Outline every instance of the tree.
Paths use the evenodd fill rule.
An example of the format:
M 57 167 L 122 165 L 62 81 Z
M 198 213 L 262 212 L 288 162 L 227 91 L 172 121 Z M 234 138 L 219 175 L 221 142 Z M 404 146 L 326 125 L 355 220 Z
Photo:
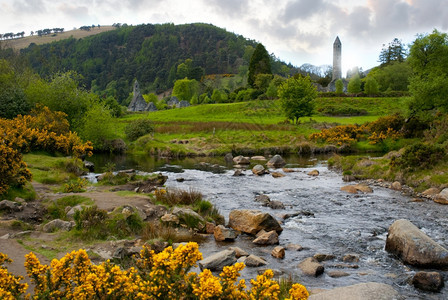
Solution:
M 402 42 L 402 41 L 397 38 L 393 38 L 395 39 L 390 43 L 389 43 L 387 47 L 383 44 L 383 49 L 381 50 L 379 58 L 379 62 L 383 65 L 388 64 L 392 62 L 401 62 L 405 61 L 407 53 L 405 46 Z
M 211 99 L 214 103 L 224 103 L 228 102 L 228 96 L 225 92 L 218 89 L 214 89 L 212 94 Z
M 350 79 L 347 88 L 348 93 L 356 94 L 361 92 L 361 80 L 359 75 L 357 74 Z
M 342 94 L 344 89 L 344 84 L 342 80 L 343 79 L 338 79 L 335 83 L 335 93 L 338 94 Z
M 412 68 L 414 74 L 411 78 L 409 88 L 412 94 L 412 99 L 409 103 L 409 108 L 412 115 L 421 112 L 425 112 L 433 110 L 448 110 L 448 101 L 447 97 L 448 93 L 448 35 L 435 30 L 430 34 L 425 36 L 419 35 L 411 47 L 408 59 L 409 63 Z
M 113 119 L 111 112 L 107 107 L 100 103 L 95 103 L 86 113 L 82 119 L 81 125 L 78 130 L 80 135 L 84 140 L 88 140 L 92 142 L 95 149 L 100 150 L 105 150 L 106 141 L 110 140 L 116 137 Z
M 248 84 L 253 87 L 255 82 L 256 76 L 259 74 L 272 74 L 270 62 L 270 57 L 264 46 L 260 42 L 255 49 L 251 58 L 249 65 Z
M 197 81 L 193 79 L 189 80 L 190 79 L 180 79 L 182 80 L 177 80 L 174 85 L 172 95 L 177 97 L 181 100 L 189 100 L 193 97 L 192 96 L 199 93 L 199 85 Z
M 378 94 L 379 90 L 378 86 L 378 82 L 376 81 L 374 77 L 367 77 L 366 82 L 364 88 L 366 94 L 370 95 L 374 95 Z
M 0 60 L 0 118 L 13 118 L 19 114 L 25 114 L 30 111 L 30 107 L 26 100 L 23 88 L 20 84 L 20 80 L 9 63 L 5 60 Z
M 408 62 L 406 61 L 404 62 L 392 62 L 389 64 L 376 67 L 369 72 L 366 78 L 372 77 L 376 80 L 379 86 L 379 90 L 383 92 L 390 91 L 408 91 L 409 80 L 412 74 L 412 70 Z
M 317 88 L 313 85 L 309 76 L 304 77 L 300 75 L 297 75 L 286 80 L 278 89 L 278 94 L 281 101 L 281 105 L 285 114 L 288 119 L 293 121 L 297 124 L 300 117 L 311 116 L 314 108 L 314 104 L 313 100 L 317 97 Z

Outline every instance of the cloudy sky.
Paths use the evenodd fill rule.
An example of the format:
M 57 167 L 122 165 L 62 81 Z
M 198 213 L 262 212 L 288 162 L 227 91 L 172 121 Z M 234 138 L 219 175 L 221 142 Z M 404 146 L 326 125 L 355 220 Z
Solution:
M 307 62 L 316 65 L 332 64 L 332 44 L 337 35 L 342 40 L 342 52 L 343 72 L 355 65 L 367 69 L 377 65 L 378 56 L 383 44 L 387 44 L 397 37 L 407 44 L 412 43 L 417 33 L 429 33 L 435 28 L 444 32 L 448 31 L 448 0 L 253 0 L 70 0 L 0 0 L 0 33 L 25 31 L 27 36 L 31 30 L 59 27 L 63 27 L 66 31 L 80 26 L 93 24 L 110 25 L 114 23 L 140 24 L 145 23 L 168 23 L 180 24 L 196 22 L 210 23 L 264 44 L 267 50 L 283 60 L 299 66 Z

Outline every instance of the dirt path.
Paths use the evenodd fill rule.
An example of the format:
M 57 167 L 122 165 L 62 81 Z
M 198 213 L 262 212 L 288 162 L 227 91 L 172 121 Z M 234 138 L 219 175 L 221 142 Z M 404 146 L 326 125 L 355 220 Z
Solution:
M 0 252 L 8 255 L 13 261 L 12 263 L 6 264 L 9 272 L 15 275 L 19 275 L 24 276 L 24 282 L 28 283 L 30 286 L 27 291 L 30 292 L 33 290 L 33 287 L 28 276 L 26 276 L 26 271 L 24 266 L 25 260 L 25 255 L 30 253 L 30 251 L 26 249 L 19 243 L 14 239 L 0 239 Z M 42 264 L 48 264 L 51 262 L 47 258 L 37 253 L 35 253 L 38 258 Z
M 89 191 L 82 193 L 54 193 L 55 186 L 42 184 L 33 182 L 33 186 L 37 194 L 37 200 L 29 203 L 28 205 L 37 204 L 43 200 L 55 200 L 70 195 L 77 195 L 87 197 L 93 200 L 98 207 L 107 211 L 111 211 L 115 208 L 125 205 L 131 205 L 135 207 L 144 208 L 152 205 L 150 197 L 143 195 L 139 195 L 121 196 L 114 192 L 109 191 L 110 187 L 93 187 Z M 31 252 L 25 248 L 22 244 L 17 241 L 22 238 L 14 237 L 20 230 L 11 228 L 11 223 L 13 220 L 10 215 L 0 215 L 0 252 L 8 255 L 14 262 L 6 265 L 9 271 L 14 274 L 24 276 L 27 283 L 30 284 L 29 278 L 27 277 L 24 265 L 25 261 L 25 255 Z M 43 245 L 47 243 L 51 244 L 52 240 L 56 239 L 59 235 L 55 234 L 49 234 L 37 230 L 23 238 L 24 244 L 30 246 L 35 249 L 40 249 Z M 38 253 L 35 253 L 39 259 L 43 264 L 49 264 L 50 260 Z M 70 251 L 61 250 L 57 257 L 61 257 Z M 75 243 L 73 247 L 80 246 Z M 32 292 L 32 287 L 27 291 Z M 19 214 L 24 212 L 17 213 L 17 218 Z M 93 245 L 88 246 L 93 248 Z

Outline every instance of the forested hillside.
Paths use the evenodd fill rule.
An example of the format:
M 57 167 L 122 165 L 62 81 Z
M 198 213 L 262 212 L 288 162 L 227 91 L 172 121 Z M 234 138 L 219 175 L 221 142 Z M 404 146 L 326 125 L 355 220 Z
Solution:
M 21 55 L 27 58 L 32 68 L 43 77 L 49 77 L 58 72 L 73 70 L 81 74 L 84 78 L 84 85 L 97 91 L 103 91 L 107 95 L 116 97 L 121 104 L 128 96 L 134 79 L 138 79 L 142 88 L 145 92 L 168 89 L 172 87 L 175 80 L 184 76 L 178 66 L 188 60 L 189 64 L 188 77 L 200 79 L 202 75 L 245 72 L 251 56 L 256 45 L 256 42 L 214 26 L 206 24 L 188 24 L 184 25 L 164 24 L 146 24 L 135 26 L 124 26 L 118 29 L 82 39 L 71 38 L 38 46 L 33 44 L 21 51 Z M 286 69 L 284 64 L 271 57 L 273 64 L 273 71 L 278 73 L 287 72 L 291 67 Z

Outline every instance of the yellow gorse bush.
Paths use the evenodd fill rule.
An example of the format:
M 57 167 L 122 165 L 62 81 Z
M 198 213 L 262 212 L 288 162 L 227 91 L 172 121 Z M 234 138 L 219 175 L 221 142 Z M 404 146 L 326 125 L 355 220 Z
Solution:
M 264 274 L 257 276 L 256 280 L 251 280 L 251 288 L 248 289 L 244 279 L 237 281 L 245 265 L 241 263 L 225 267 L 218 277 L 213 275 L 211 271 L 206 269 L 198 274 L 189 271 L 202 257 L 197 244 L 192 242 L 175 248 L 169 247 L 157 254 L 145 246 L 141 251 L 139 258 L 135 258 L 135 267 L 124 270 L 109 261 L 96 265 L 91 262 L 85 250 L 74 251 L 67 254 L 59 260 L 55 259 L 49 265 L 42 265 L 33 253 L 26 255 L 25 267 L 28 275 L 35 286 L 33 295 L 24 298 L 38 299 L 202 299 L 279 299 L 280 287 L 277 281 L 273 280 L 273 271 L 267 270 Z M 15 277 L 7 272 L 7 269 L 1 266 L 4 261 L 8 261 L 6 256 L 0 253 L 0 299 L 20 299 L 27 288 L 27 284 L 21 284 L 22 277 Z M 293 284 L 286 299 L 297 300 L 308 299 L 308 293 L 305 287 L 299 284 Z
M 28 286 L 26 283 L 19 283 L 24 278 L 21 276 L 15 276 L 9 273 L 7 269 L 4 265 L 4 263 L 9 263 L 13 261 L 7 257 L 8 256 L 0 252 L 0 299 L 9 300 L 13 300 L 19 298 L 20 295 L 24 294 Z
M 31 174 L 25 162 L 23 162 L 21 153 L 25 153 L 34 150 L 43 150 L 53 152 L 60 152 L 67 155 L 74 155 L 76 158 L 84 155 L 91 155 L 93 148 L 90 142 L 84 143 L 76 133 L 69 131 L 69 126 L 64 113 L 60 112 L 52 112 L 46 107 L 38 106 L 30 114 L 25 116 L 19 115 L 12 120 L 0 118 L 0 195 L 6 192 L 10 186 L 14 185 L 19 187 L 24 185 L 26 181 L 31 180 Z

